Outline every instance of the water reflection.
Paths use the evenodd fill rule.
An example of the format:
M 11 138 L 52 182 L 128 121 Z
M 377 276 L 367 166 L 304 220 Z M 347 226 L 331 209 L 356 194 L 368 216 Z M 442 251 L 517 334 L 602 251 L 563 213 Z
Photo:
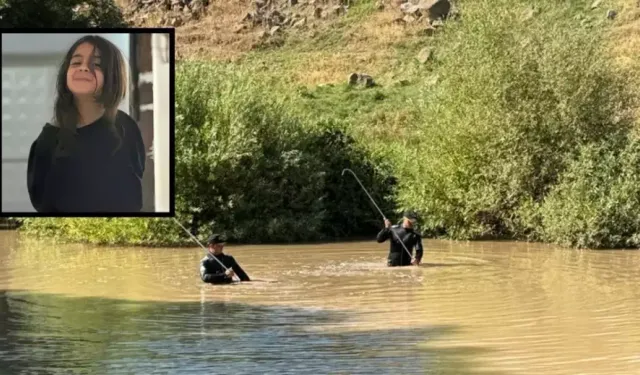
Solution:
M 322 329 L 326 325 L 335 326 L 350 321 L 349 312 L 279 307 L 262 307 L 236 303 L 208 302 L 164 302 L 130 301 L 85 297 L 78 298 L 18 291 L 0 291 L 0 298 L 0 350 L 3 369 L 9 373 L 30 371 L 42 374 L 67 373 L 74 368 L 86 373 L 116 373 L 120 368 L 129 373 L 150 373 L 159 371 L 163 373 L 306 374 L 330 373 L 367 374 L 475 374 L 469 361 L 482 352 L 482 348 L 430 349 L 419 344 L 454 333 L 455 326 L 438 325 L 405 329 L 384 329 L 369 331 L 338 332 Z

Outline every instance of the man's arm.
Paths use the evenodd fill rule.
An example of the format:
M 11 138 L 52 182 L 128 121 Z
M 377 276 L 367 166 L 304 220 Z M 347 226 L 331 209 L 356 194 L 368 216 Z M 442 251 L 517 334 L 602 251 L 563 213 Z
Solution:
M 419 237 L 415 246 L 416 252 L 416 260 L 420 263 L 423 256 L 423 249 L 422 240 L 420 235 L 416 235 Z
M 391 233 L 389 228 L 383 228 L 378 234 L 376 239 L 378 243 L 382 243 L 389 239 Z
M 377 241 L 378 243 L 382 243 L 384 242 L 391 237 L 391 222 L 387 220 L 385 220 L 385 228 L 384 228 L 378 233 L 377 237 Z
M 241 281 L 251 281 L 249 277 L 236 261 L 235 258 L 232 258 L 233 262 L 232 263 L 232 268 L 235 274 L 239 277 Z
M 207 272 L 207 268 L 205 264 L 206 258 L 201 261 L 200 268 L 200 273 L 202 281 L 209 283 L 219 283 L 229 281 L 230 278 L 226 275 L 224 270 L 217 272 Z

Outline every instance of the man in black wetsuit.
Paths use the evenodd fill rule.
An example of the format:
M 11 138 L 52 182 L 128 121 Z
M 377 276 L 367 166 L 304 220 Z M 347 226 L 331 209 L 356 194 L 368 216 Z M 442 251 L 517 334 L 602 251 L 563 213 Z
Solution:
M 377 236 L 377 242 L 382 243 L 388 239 L 390 240 L 390 247 L 387 266 L 398 266 L 419 265 L 423 255 L 423 249 L 421 235 L 414 231 L 413 227 L 416 221 L 416 215 L 408 211 L 404 216 L 402 225 L 398 225 L 392 226 L 390 220 L 385 220 L 385 227 Z M 399 241 L 398 238 L 402 239 L 407 251 Z M 413 255 L 413 250 L 414 246 L 416 251 L 415 258 Z M 407 250 L 412 254 L 410 255 Z
M 241 281 L 250 281 L 249 277 L 231 255 L 223 254 L 224 245 L 226 241 L 220 234 L 212 234 L 207 241 L 208 253 L 200 262 L 200 275 L 203 282 L 215 284 L 221 284 L 232 283 L 234 275 L 237 275 Z M 222 262 L 228 269 L 226 270 L 222 267 L 218 261 Z

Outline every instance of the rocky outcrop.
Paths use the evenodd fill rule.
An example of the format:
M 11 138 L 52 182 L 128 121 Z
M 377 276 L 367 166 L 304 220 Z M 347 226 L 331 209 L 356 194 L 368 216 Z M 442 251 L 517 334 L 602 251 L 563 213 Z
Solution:
M 398 8 L 400 12 L 393 22 L 402 25 L 419 25 L 421 24 L 426 25 L 421 34 L 423 35 L 430 36 L 434 34 L 438 28 L 444 25 L 445 20 L 459 18 L 458 10 L 454 7 L 449 0 L 394 0 L 394 3 Z
M 332 17 L 340 17 L 347 14 L 349 10 L 350 0 L 253 0 L 251 9 L 239 21 L 236 31 L 241 32 L 260 28 L 264 31 L 267 31 L 266 35 L 273 35 L 271 31 L 274 27 L 278 27 L 279 32 L 289 29 L 299 29 L 310 28 L 314 26 L 314 21 L 325 19 Z
M 349 75 L 348 80 L 348 84 L 351 86 L 361 85 L 367 88 L 373 87 L 377 85 L 376 84 L 372 77 L 370 75 L 362 73 L 353 73 Z
M 125 17 L 136 26 L 142 24 L 152 15 L 159 17 L 158 23 L 162 26 L 169 26 L 178 27 L 192 20 L 196 20 L 200 18 L 204 15 L 211 0 L 131 0 L 128 6 L 125 7 L 123 11 Z
M 418 19 L 428 19 L 431 21 L 446 19 L 450 14 L 452 9 L 451 4 L 449 0 L 408 0 L 406 1 L 402 1 L 399 7 L 402 13 L 413 16 Z

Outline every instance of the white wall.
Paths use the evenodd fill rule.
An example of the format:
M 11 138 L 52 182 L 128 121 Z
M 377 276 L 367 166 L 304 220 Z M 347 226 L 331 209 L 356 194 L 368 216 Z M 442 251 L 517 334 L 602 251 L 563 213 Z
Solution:
M 86 34 L 2 34 L 2 212 L 35 212 L 30 202 L 26 184 L 27 163 L 29 148 L 40 132 L 45 123 L 50 121 L 53 116 L 53 104 L 55 97 L 55 82 L 58 69 L 67 51 L 75 41 Z M 121 51 L 128 62 L 129 59 L 129 34 L 97 34 L 114 43 Z M 119 108 L 129 114 L 129 94 Z
M 153 94 L 154 133 L 153 150 L 154 160 L 155 212 L 170 212 L 170 124 L 170 64 L 169 41 L 169 34 L 153 34 L 152 38 Z

